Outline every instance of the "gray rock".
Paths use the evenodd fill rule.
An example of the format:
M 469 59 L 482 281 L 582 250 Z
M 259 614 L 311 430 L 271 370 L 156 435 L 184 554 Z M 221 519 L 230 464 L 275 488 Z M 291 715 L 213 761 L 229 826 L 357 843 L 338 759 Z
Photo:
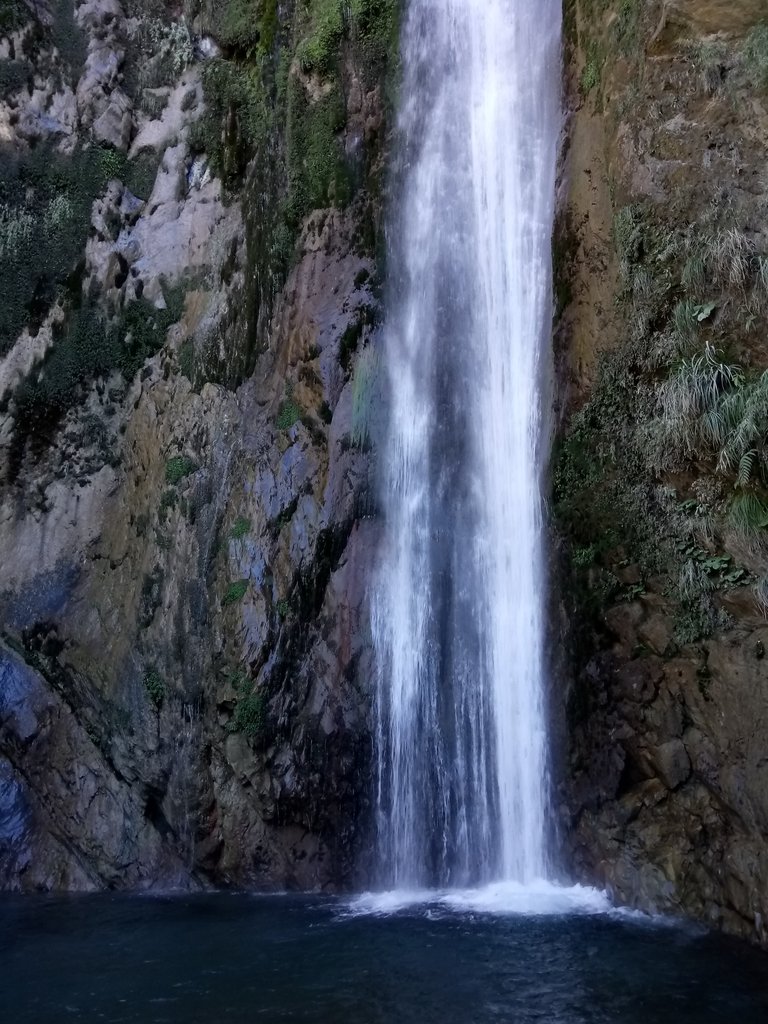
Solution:
M 132 118 L 132 104 L 130 100 L 122 90 L 118 88 L 112 91 L 109 97 L 109 101 L 102 113 L 93 121 L 92 129 L 94 138 L 99 142 L 106 143 L 121 151 L 127 151 L 131 136 L 133 123 Z
M 655 748 L 652 752 L 653 761 L 664 784 L 671 790 L 675 789 L 689 778 L 691 771 L 691 763 L 685 748 L 681 740 L 673 739 Z

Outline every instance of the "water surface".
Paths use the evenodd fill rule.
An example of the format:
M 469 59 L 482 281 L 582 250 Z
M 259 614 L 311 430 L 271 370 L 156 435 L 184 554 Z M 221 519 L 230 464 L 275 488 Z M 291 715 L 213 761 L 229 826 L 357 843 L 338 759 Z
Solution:
M 521 1024 L 764 1024 L 768 1019 L 768 958 L 750 947 L 679 926 L 660 925 L 613 913 L 580 912 L 511 914 L 478 911 L 466 897 L 452 905 L 426 899 L 386 915 L 359 912 L 366 907 L 323 897 L 218 894 L 175 897 L 4 897 L 0 903 L 0 1020 L 9 1024 L 65 1024 L 69 1021 L 150 1024 L 206 1024 L 298 1021 L 322 1024 Z

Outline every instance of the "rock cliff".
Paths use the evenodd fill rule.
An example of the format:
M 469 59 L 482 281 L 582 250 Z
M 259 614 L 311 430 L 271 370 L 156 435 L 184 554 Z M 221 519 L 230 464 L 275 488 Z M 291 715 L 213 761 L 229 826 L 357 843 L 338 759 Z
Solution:
M 0 887 L 27 889 L 165 886 L 221 883 L 304 888 L 350 884 L 366 819 L 369 760 L 369 657 L 362 581 L 375 527 L 370 519 L 368 433 L 376 366 L 382 163 L 397 33 L 395 4 L 387 0 L 277 4 L 274 0 L 166 4 L 156 0 L 4 0 L 0 22 L 0 239 L 4 295 L 0 317 L 0 565 Z
M 760 0 L 708 2 L 701 0 L 577 0 L 566 3 L 568 124 L 555 251 L 557 290 L 558 437 L 553 463 L 553 508 L 561 543 L 563 676 L 568 678 L 565 762 L 560 793 L 563 828 L 577 872 L 632 905 L 686 914 L 765 943 L 768 938 L 768 662 L 768 559 L 767 384 L 768 213 L 768 22 Z

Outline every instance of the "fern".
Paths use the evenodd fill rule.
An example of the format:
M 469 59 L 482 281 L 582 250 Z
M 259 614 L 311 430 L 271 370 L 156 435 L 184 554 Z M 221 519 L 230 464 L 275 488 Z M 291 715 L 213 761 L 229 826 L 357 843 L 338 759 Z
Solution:
M 744 453 L 739 462 L 737 478 L 737 485 L 742 488 L 748 485 L 752 477 L 757 456 L 757 452 L 754 448 L 749 451 Z

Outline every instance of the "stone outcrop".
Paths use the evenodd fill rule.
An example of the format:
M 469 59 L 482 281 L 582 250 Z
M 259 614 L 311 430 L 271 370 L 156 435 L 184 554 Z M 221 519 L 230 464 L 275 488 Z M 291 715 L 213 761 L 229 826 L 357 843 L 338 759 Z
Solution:
M 765 754 L 768 747 L 767 633 L 762 590 L 767 558 L 762 526 L 749 532 L 737 516 L 743 486 L 760 501 L 764 486 L 755 475 L 742 484 L 715 451 L 688 439 L 685 416 L 669 427 L 666 400 L 681 365 L 707 351 L 742 367 L 748 387 L 768 364 L 764 338 L 766 311 L 758 268 L 767 249 L 764 161 L 768 137 L 765 6 L 752 2 L 711 3 L 693 1 L 640 4 L 567 3 L 569 118 L 556 249 L 559 306 L 557 332 L 559 442 L 554 463 L 554 512 L 563 539 L 560 626 L 566 645 L 557 670 L 568 681 L 560 807 L 571 861 L 579 877 L 606 886 L 619 900 L 642 908 L 695 916 L 707 923 L 765 943 L 768 882 Z
M 271 51 L 243 57 L 214 13 L 188 28 L 142 20 L 112 0 L 89 0 L 75 9 L 85 56 L 75 78 L 76 118 L 44 138 L 17 130 L 33 103 L 25 91 L 3 98 L 10 112 L 4 152 L 25 163 L 40 143 L 56 147 L 56 160 L 82 160 L 95 193 L 63 208 L 65 217 L 86 210 L 87 223 L 44 316 L 3 341 L 0 522 L 0 674 L 0 888 L 29 889 L 227 885 L 306 889 L 352 884 L 365 831 L 370 752 L 370 661 L 364 582 L 376 535 L 369 482 L 368 406 L 378 306 L 373 248 L 381 203 L 371 192 L 381 168 L 384 118 L 380 88 L 386 68 L 339 22 L 339 71 L 305 71 L 288 49 L 318 30 L 303 8 L 283 7 Z M 28 195 L 14 193 L 22 243 L 12 256 L 22 261 L 38 230 Z M 292 107 L 270 91 L 269 67 L 286 60 Z M 62 59 L 42 33 L 41 77 Z M 327 141 L 311 152 L 313 117 Z M 325 108 L 348 95 L 346 118 Z M 259 135 L 253 125 L 270 117 L 273 137 Z M 291 151 L 293 131 L 304 131 L 305 149 Z M 58 95 L 53 71 L 40 94 Z M 300 110 L 299 128 L 279 123 Z

